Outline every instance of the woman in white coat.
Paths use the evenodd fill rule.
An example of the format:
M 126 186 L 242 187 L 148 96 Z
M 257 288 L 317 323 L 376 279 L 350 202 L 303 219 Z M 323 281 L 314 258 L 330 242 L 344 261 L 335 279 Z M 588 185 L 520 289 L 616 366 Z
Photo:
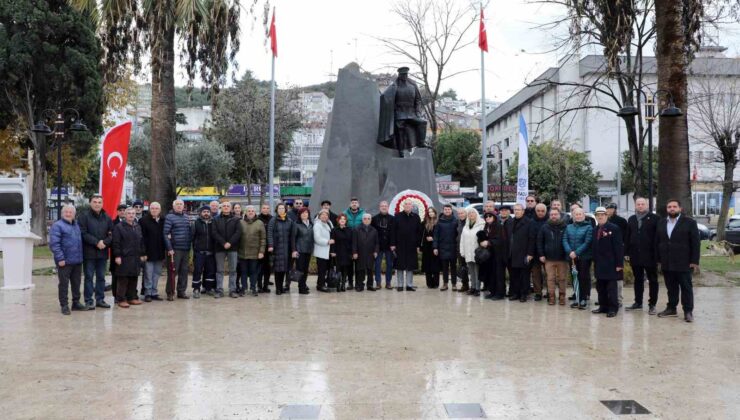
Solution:
M 470 284 L 468 294 L 475 296 L 480 296 L 480 282 L 478 265 L 475 260 L 475 251 L 478 246 L 477 232 L 481 231 L 485 227 L 485 222 L 478 216 L 478 212 L 474 209 L 470 209 L 467 213 L 467 220 L 461 233 L 460 242 L 460 254 L 466 262 Z
M 313 226 L 314 242 L 314 247 L 313 254 L 316 258 L 318 271 L 317 286 L 317 291 L 327 292 L 326 282 L 329 269 L 330 247 L 334 242 L 331 238 L 331 232 L 333 227 L 329 219 L 329 210 L 321 209 Z

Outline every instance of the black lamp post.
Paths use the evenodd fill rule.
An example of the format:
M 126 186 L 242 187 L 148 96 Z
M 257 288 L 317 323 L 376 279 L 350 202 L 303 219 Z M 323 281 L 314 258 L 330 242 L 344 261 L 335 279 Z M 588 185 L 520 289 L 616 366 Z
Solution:
M 492 151 L 494 148 L 498 149 L 499 162 L 500 182 L 500 204 L 502 207 L 504 202 L 503 179 L 503 155 L 501 147 L 497 144 L 493 144 L 489 149 L 487 155 L 487 159 L 494 159 L 495 157 Z M 486 190 L 485 195 L 486 193 L 486 197 L 488 193 Z
M 645 100 L 645 119 L 648 125 L 648 190 L 649 212 L 653 213 L 653 158 L 652 125 L 656 118 L 655 110 L 656 100 L 659 94 L 663 94 L 667 95 L 669 102 L 668 107 L 660 111 L 659 116 L 667 118 L 679 117 L 683 115 L 682 111 L 676 107 L 671 93 L 666 90 L 659 90 L 651 95 L 646 94 L 642 89 L 633 89 L 628 96 L 630 102 L 634 91 L 641 95 Z M 640 115 L 639 109 L 629 102 L 617 112 L 617 116 L 626 120 Z
M 70 108 L 59 111 L 49 109 L 42 111 L 40 120 L 32 127 L 31 131 L 37 134 L 46 136 L 50 135 L 54 138 L 57 151 L 57 217 L 61 219 L 61 199 L 62 177 L 62 142 L 67 131 L 87 131 L 87 128 L 80 118 L 77 110 Z M 72 116 L 69 128 L 65 128 L 65 115 Z M 52 131 L 46 123 L 46 121 L 52 121 L 52 118 L 54 123 L 54 130 Z

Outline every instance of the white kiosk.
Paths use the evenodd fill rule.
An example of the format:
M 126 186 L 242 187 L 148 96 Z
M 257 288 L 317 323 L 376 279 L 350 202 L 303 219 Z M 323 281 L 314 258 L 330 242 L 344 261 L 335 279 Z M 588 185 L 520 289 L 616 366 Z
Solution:
M 2 290 L 21 290 L 33 288 L 32 278 L 33 258 L 33 242 L 42 239 L 31 232 L 30 225 L 31 216 L 30 201 L 25 179 L 21 178 L 0 178 L 0 243 L 3 254 L 3 281 Z

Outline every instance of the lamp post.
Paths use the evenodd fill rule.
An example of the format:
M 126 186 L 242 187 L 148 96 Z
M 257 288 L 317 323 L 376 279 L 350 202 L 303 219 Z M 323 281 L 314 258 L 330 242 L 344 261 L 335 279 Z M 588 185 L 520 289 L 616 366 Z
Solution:
M 653 154 L 652 131 L 652 125 L 656 118 L 655 108 L 656 100 L 660 94 L 665 94 L 668 98 L 669 102 L 668 106 L 660 111 L 659 116 L 667 118 L 679 117 L 683 115 L 682 111 L 675 106 L 674 100 L 672 95 L 669 91 L 662 89 L 657 91 L 651 95 L 649 95 L 641 89 L 636 88 L 629 92 L 628 97 L 628 103 L 617 112 L 617 116 L 626 120 L 640 115 L 639 109 L 631 104 L 632 93 L 635 92 L 642 95 L 645 100 L 645 110 L 644 117 L 648 125 L 648 192 L 649 212 L 653 213 L 653 198 L 654 194 L 653 187 Z
M 57 150 L 57 217 L 61 219 L 61 199 L 62 177 L 62 149 L 61 151 L 62 142 L 67 131 L 87 131 L 87 128 L 80 118 L 77 110 L 71 108 L 67 108 L 60 111 L 56 111 L 51 109 L 47 109 L 41 112 L 41 117 L 36 124 L 33 125 L 31 131 L 37 134 L 45 136 L 51 135 L 54 140 L 54 146 Z M 70 120 L 70 127 L 66 129 L 65 116 L 73 116 Z M 54 126 L 53 132 L 46 123 L 47 121 L 51 122 L 53 120 Z
M 499 167 L 500 179 L 500 204 L 502 207 L 504 202 L 503 179 L 503 153 L 501 147 L 497 144 L 492 144 L 488 150 L 487 156 L 487 160 L 494 159 L 495 157 L 492 151 L 495 147 L 498 151 L 499 163 L 498 165 Z M 487 196 L 487 191 L 485 193 Z

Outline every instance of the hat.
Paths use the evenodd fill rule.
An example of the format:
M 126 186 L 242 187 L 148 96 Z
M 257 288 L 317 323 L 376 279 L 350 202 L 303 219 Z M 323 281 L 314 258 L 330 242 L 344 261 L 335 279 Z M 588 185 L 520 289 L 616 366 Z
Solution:
M 502 205 L 499 210 L 505 210 L 512 211 L 512 207 L 509 205 Z
M 321 203 L 321 207 L 322 206 L 325 204 L 327 204 L 331 206 L 332 205 L 331 201 L 327 200 L 323 200 Z
M 602 206 L 595 208 L 594 214 L 605 213 L 606 213 L 606 208 Z
M 494 217 L 494 218 L 496 217 L 494 213 L 489 212 L 485 212 L 487 213 L 484 213 L 483 218 L 485 219 L 489 217 Z
M 143 201 L 139 200 L 135 200 L 133 203 L 133 206 L 143 206 Z
M 612 202 L 613 203 L 611 203 L 605 208 L 610 209 L 615 209 L 615 211 L 618 207 L 617 204 Z
M 119 204 L 117 207 L 117 211 L 125 210 L 129 207 L 125 204 Z
M 201 206 L 198 211 L 199 214 L 206 210 L 210 212 L 210 207 L 206 205 L 202 206 Z
M 398 68 L 397 72 L 400 74 L 405 74 L 409 73 L 410 68 L 405 66 L 403 67 Z

